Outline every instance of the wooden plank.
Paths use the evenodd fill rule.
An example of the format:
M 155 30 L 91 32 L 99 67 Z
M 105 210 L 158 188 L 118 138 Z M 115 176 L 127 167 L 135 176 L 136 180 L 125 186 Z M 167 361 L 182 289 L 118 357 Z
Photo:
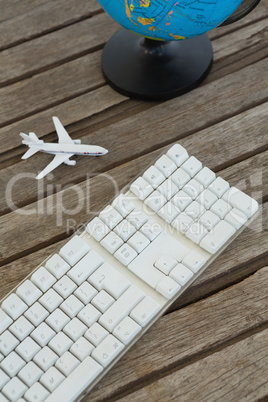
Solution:
M 93 17 L 89 20 L 85 20 L 49 34 L 24 43 L 19 46 L 14 47 L 1 52 L 0 81 L 0 86 L 5 86 L 15 81 L 24 79 L 40 72 L 54 67 L 84 54 L 95 50 L 104 44 L 119 27 L 107 14 L 103 13 Z
M 268 329 L 253 335 L 195 363 L 175 372 L 156 381 L 153 381 L 146 387 L 119 399 L 122 402 L 126 402 L 130 400 L 134 402 L 147 401 L 172 401 L 177 400 L 186 402 L 190 400 L 199 402 L 204 401 L 208 402 L 232 400 L 241 401 L 254 401 L 267 400 L 268 396 L 268 382 L 266 381 L 268 374 L 268 342 L 267 344 Z M 92 401 L 97 399 L 90 397 L 84 400 Z
M 125 400 L 143 401 L 147 400 L 154 401 L 187 400 L 195 401 L 208 400 L 202 397 L 202 392 L 212 391 L 209 384 L 214 371 L 217 386 L 225 384 L 222 377 L 231 371 L 223 369 L 226 359 L 230 365 L 235 364 L 241 370 L 240 375 L 247 374 L 247 358 L 254 362 L 259 361 L 258 349 L 260 345 L 257 340 L 260 336 L 266 345 L 262 358 L 266 360 L 260 365 L 260 369 L 265 369 L 268 375 L 268 360 L 265 356 L 268 350 L 267 335 L 267 329 L 264 337 L 262 332 L 247 338 L 254 331 L 259 331 L 268 324 L 268 308 L 266 292 L 268 281 L 268 271 L 267 266 L 242 282 L 199 302 L 160 318 L 152 327 L 94 389 L 85 400 L 98 401 L 108 398 L 120 399 L 120 394 L 127 394 Z M 196 382 L 199 393 L 197 398 L 191 393 L 191 389 L 196 390 Z M 238 358 L 237 352 L 246 351 L 244 357 Z M 235 385 L 230 381 L 231 390 L 237 389 Z M 257 373 L 262 380 L 267 376 Z M 215 393 L 211 400 L 218 400 Z M 239 337 L 243 339 L 240 347 Z M 167 393 L 162 395 L 161 388 Z M 155 388 L 155 393 L 148 392 Z M 235 397 L 229 400 L 239 400 Z M 232 342 L 233 345 L 225 347 Z
M 120 27 L 105 12 L 92 18 L 70 26 L 52 33 L 4 51 L 1 54 L 0 79 L 0 86 L 6 85 L 16 80 L 22 79 L 30 76 L 41 70 L 47 69 L 90 51 L 94 47 L 103 45 Z M 214 52 L 214 61 L 217 63 L 224 58 L 239 54 L 239 59 L 242 52 L 254 52 L 261 47 L 265 47 L 265 35 L 267 24 L 267 19 L 263 20 L 225 36 L 213 42 Z M 64 52 L 58 51 L 64 47 Z M 209 34 L 213 38 L 213 31 Z M 5 66 L 9 66 L 8 70 Z
M 0 218 L 0 235 L 3 239 L 2 250 L 2 254 L 0 257 L 0 264 L 4 264 L 29 252 L 35 251 L 67 236 L 66 233 L 70 233 L 70 222 L 72 226 L 75 220 L 75 226 L 86 222 L 117 194 L 118 190 L 129 181 L 138 163 L 148 163 L 147 159 L 144 157 L 137 161 L 115 168 L 90 180 L 71 187 L 58 187 L 61 191 L 15 211 L 5 215 Z M 245 165 L 244 172 L 245 176 L 239 176 L 241 180 L 245 177 L 247 178 L 252 175 L 259 179 L 261 173 L 259 167 L 266 163 L 267 166 L 267 153 L 263 153 L 252 158 L 251 162 L 247 161 L 241 162 L 241 169 Z M 228 180 L 230 173 L 237 172 L 240 165 L 238 164 L 230 168 L 229 174 L 223 174 L 224 178 Z M 53 185 L 45 189 L 40 181 L 36 186 L 41 186 L 37 189 L 44 192 L 45 190 L 53 191 Z M 11 185 L 7 187 L 6 194 L 7 197 L 12 197 L 14 189 Z M 17 240 L 13 247 L 9 247 L 13 242 L 14 236 Z M 27 181 L 25 180 L 24 185 L 27 189 Z M 35 233 L 39 234 L 38 238 Z
M 0 0 L 0 7 L 1 11 L 0 18 L 0 22 L 4 21 L 11 18 L 17 17 L 18 15 L 27 13 L 31 11 L 32 11 L 33 7 L 37 7 L 45 3 L 47 3 L 47 0 L 35 0 L 34 2 L 27 0 L 10 0 L 8 1 L 4 0 Z
M 66 65 L 60 66 L 44 73 L 36 75 L 32 78 L 23 81 L 7 88 L 0 89 L 0 95 L 3 100 L 0 110 L 0 125 L 8 124 L 15 120 L 21 119 L 26 116 L 28 116 L 65 100 L 66 97 L 71 96 L 73 97 L 79 95 L 79 91 L 85 93 L 85 87 L 88 92 L 93 85 L 87 76 L 96 76 L 95 87 L 105 84 L 101 73 L 100 62 L 100 54 L 97 52 L 92 54 L 71 62 Z M 71 83 L 75 84 L 77 91 L 69 95 Z M 52 57 L 56 63 L 55 55 L 52 50 Z M 248 43 L 244 37 L 241 43 Z M 15 58 L 11 64 L 16 65 Z M 43 94 L 42 99 L 38 94 Z M 215 46 L 218 44 L 216 40 Z M 24 102 L 27 98 L 27 103 Z
M 27 2 L 29 3 L 28 7 L 24 7 L 25 1 L 19 9 L 18 16 L 16 13 L 14 7 L 13 16 L 1 22 L 0 27 L 0 49 L 4 49 L 22 42 L 47 33 L 54 29 L 58 29 L 64 26 L 89 17 L 102 10 L 97 0 L 81 1 L 78 2 L 74 0 L 58 0 L 54 1 L 40 2 L 36 7 L 35 2 Z M 10 8 L 8 12 L 10 13 Z
M 166 142 L 177 141 L 181 138 L 189 136 L 189 140 L 179 140 L 190 152 L 196 155 L 206 165 L 215 170 L 219 169 L 239 159 L 255 153 L 267 145 L 267 133 L 268 103 L 264 104 L 214 125 L 214 118 L 221 118 L 221 113 L 218 109 L 219 100 L 217 88 L 214 92 L 214 85 L 210 83 L 205 92 L 200 88 L 185 97 L 177 108 L 177 114 L 172 110 L 173 117 L 167 108 L 170 102 L 166 102 L 163 110 L 158 106 L 110 126 L 103 128 L 96 132 L 80 137 L 84 143 L 98 143 L 111 151 L 104 158 L 79 158 L 77 166 L 72 171 L 72 176 L 68 175 L 71 168 L 63 166 L 53 172 L 53 178 L 50 182 L 50 185 L 54 184 L 54 192 L 57 186 L 64 186 L 71 182 L 82 182 L 86 176 L 87 172 L 93 173 L 106 171 L 109 167 L 118 165 L 126 160 L 131 160 L 139 155 L 148 153 L 156 137 L 159 145 Z M 2 214 L 10 210 L 5 194 L 7 184 L 20 175 L 21 179 L 17 181 L 14 188 L 13 197 L 17 206 L 22 206 L 44 195 L 44 189 L 47 185 L 47 180 L 43 181 L 39 189 L 34 177 L 51 159 L 50 155 L 38 155 L 30 159 L 5 168 L 1 171 L 6 180 L 0 181 L 0 210 Z M 243 92 L 240 97 L 241 90 L 230 92 L 230 88 L 221 89 L 222 110 L 226 111 L 226 106 L 231 102 L 233 106 L 232 113 L 240 109 L 243 98 Z M 195 134 L 195 142 L 190 134 L 208 124 L 213 126 Z M 153 156 L 146 156 L 141 169 L 145 168 Z M 132 176 L 138 175 L 140 170 L 136 169 Z M 191 120 L 194 112 L 197 120 Z M 239 139 L 241 144 L 238 149 L 237 145 Z M 213 154 L 207 151 L 214 148 Z M 45 125 L 52 124 L 50 119 Z M 193 121 L 190 128 L 188 121 Z M 210 84 L 212 91 L 209 95 Z M 228 149 L 228 153 L 221 150 Z M 27 195 L 25 191 L 25 184 L 27 188 Z M 176 99 L 176 104 L 180 103 Z M 85 111 L 85 106 L 81 109 Z M 77 116 L 74 112 L 72 116 Z M 22 151 L 26 151 L 23 146 Z

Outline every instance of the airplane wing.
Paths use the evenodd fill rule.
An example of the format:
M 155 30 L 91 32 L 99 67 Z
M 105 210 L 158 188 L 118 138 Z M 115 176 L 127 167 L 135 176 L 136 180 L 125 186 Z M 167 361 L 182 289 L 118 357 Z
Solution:
M 36 176 L 36 179 L 40 179 L 44 177 L 53 170 L 63 163 L 72 156 L 75 154 L 61 154 L 59 155 L 55 155 L 53 159 L 47 166 L 47 167 Z
M 61 143 L 68 143 L 72 144 L 74 143 L 73 141 L 58 118 L 59 117 L 53 116 L 53 121 L 58 137 L 58 142 Z

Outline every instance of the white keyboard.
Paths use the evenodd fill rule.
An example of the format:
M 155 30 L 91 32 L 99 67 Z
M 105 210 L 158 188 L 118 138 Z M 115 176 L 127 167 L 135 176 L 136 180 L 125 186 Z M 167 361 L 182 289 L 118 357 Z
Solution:
M 221 178 L 188 153 L 182 146 L 176 144 L 132 183 L 127 191 L 121 194 L 96 217 L 88 223 L 83 233 L 73 237 L 55 254 L 50 257 L 2 301 L 0 312 L 0 401 L 23 401 L 36 402 L 45 400 L 55 402 L 80 400 L 102 378 L 113 365 L 143 334 L 185 290 L 257 213 L 258 205 L 256 201 Z

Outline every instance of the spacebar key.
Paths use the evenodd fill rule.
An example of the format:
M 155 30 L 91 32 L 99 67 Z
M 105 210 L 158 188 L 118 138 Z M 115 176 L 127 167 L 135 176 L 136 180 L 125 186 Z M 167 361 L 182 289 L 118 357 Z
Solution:
M 93 359 L 91 357 L 87 357 L 59 386 L 46 400 L 46 402 L 73 401 L 88 387 L 103 369 L 103 367 Z

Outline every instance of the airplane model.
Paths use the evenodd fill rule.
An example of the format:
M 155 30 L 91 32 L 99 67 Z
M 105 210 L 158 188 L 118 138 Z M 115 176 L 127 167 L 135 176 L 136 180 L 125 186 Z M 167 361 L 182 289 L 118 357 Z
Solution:
M 71 138 L 60 121 L 57 117 L 52 117 L 58 137 L 58 143 L 45 143 L 37 137 L 35 133 L 31 132 L 29 134 L 19 133 L 23 139 L 22 143 L 30 147 L 22 157 L 22 159 L 27 159 L 39 151 L 55 155 L 53 159 L 42 172 L 37 175 L 35 179 L 40 179 L 44 177 L 53 170 L 63 163 L 72 166 L 76 165 L 76 161 L 68 159 L 74 155 L 100 156 L 105 154 L 109 151 L 103 147 L 92 145 L 80 145 L 82 140 L 72 140 Z

